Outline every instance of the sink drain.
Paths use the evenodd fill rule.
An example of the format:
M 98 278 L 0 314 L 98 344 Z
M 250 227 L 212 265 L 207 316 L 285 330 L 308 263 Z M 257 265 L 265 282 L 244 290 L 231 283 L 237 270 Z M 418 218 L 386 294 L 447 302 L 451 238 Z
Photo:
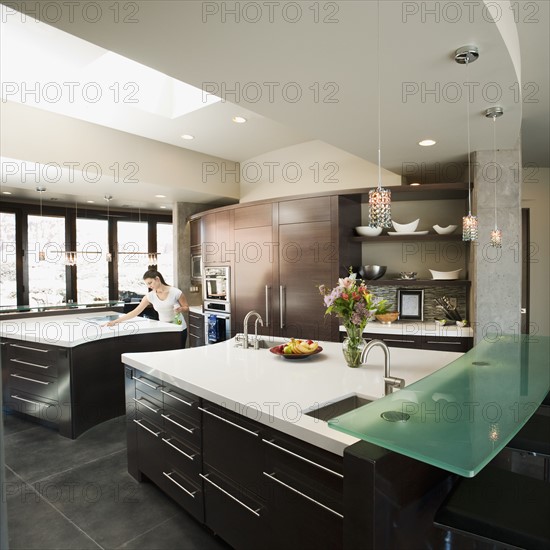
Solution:
M 392 422 L 405 422 L 411 418 L 409 414 L 397 411 L 385 411 L 380 415 L 384 420 Z

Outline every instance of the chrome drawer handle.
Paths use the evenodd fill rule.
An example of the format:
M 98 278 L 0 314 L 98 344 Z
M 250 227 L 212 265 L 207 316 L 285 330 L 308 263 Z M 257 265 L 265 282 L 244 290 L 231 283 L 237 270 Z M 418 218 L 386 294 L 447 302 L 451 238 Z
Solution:
M 441 341 L 426 341 L 426 343 L 431 344 L 445 344 L 458 345 L 462 345 L 462 342 L 458 342 L 449 340 L 445 340 Z
M 41 402 L 33 401 L 28 399 L 22 398 L 17 395 L 11 395 L 10 397 L 14 399 L 29 403 L 36 405 L 49 405 L 49 404 Z
M 212 481 L 208 477 L 209 474 L 204 475 L 201 473 L 199 473 L 199 476 L 220 491 L 246 509 L 250 512 L 260 518 L 259 510 L 261 509 L 259 508 L 255 510 L 251 508 L 232 495 L 228 492 Z
M 9 375 L 15 378 L 21 379 L 35 383 L 36 383 L 44 385 L 48 385 L 52 383 L 50 382 L 42 381 L 23 376 L 16 374 Z
M 41 352 L 43 353 L 47 353 L 52 350 L 36 348 L 21 345 L 17 344 L 10 344 L 11 347 L 28 350 Z
M 10 359 L 10 361 L 17 363 L 26 365 L 40 368 L 44 369 L 48 369 L 51 367 L 47 366 L 41 365 L 34 363 L 29 362 L 17 359 Z
M 194 406 L 190 403 L 186 401 L 179 397 L 178 397 L 169 390 L 170 391 L 161 390 L 161 394 L 162 393 L 171 397 L 177 400 L 190 407 Z
M 158 437 L 161 432 L 162 431 L 155 432 L 141 423 L 139 420 L 135 419 L 133 421 L 141 427 L 156 437 Z
M 171 418 L 170 419 L 170 415 L 162 414 L 160 416 L 171 422 L 180 428 L 192 434 L 195 430 L 195 428 L 190 429 L 175 421 Z
M 137 378 L 133 376 L 132 375 L 132 379 L 145 385 L 155 390 L 157 390 L 163 386 L 160 385 L 156 385 L 152 383 L 147 382 L 143 379 L 141 378 Z
M 142 405 L 149 410 L 155 413 L 158 413 L 160 409 L 158 409 L 146 404 L 150 402 L 144 398 L 133 398 L 133 400 L 137 403 Z
M 385 338 L 382 340 L 389 342 L 409 343 L 415 343 L 415 341 L 413 340 L 395 339 Z
M 340 478 L 344 477 L 343 475 L 328 468 L 313 461 L 295 453 L 287 449 L 276 444 L 271 440 L 262 439 L 263 442 L 273 447 L 286 453 L 321 469 L 331 474 Z
M 293 487 L 283 482 L 275 477 L 274 474 L 270 474 L 263 472 L 264 475 L 281 485 L 306 499 L 315 504 L 330 512 L 338 517 L 343 519 L 343 515 L 330 508 L 307 495 L 299 491 Z
M 191 497 L 195 499 L 195 495 L 198 491 L 191 492 L 184 487 L 170 476 L 174 473 L 172 472 L 167 473 L 163 471 L 163 475 L 169 479 L 169 480 L 186 493 Z
M 238 428 L 254 436 L 258 437 L 259 433 L 260 432 L 255 432 L 241 426 L 222 417 L 215 414 L 208 410 L 201 407 L 198 407 L 198 409 L 207 414 L 217 419 L 227 423 L 234 427 Z
M 163 443 L 164 442 L 189 459 L 193 461 L 196 454 L 194 455 L 190 455 L 181 450 L 181 449 L 172 443 L 171 444 L 171 439 L 162 438 Z

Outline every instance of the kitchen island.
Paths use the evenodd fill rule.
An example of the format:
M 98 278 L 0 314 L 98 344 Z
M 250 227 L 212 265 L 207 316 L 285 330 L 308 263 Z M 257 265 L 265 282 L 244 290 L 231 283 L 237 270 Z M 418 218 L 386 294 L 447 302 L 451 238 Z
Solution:
M 407 422 L 388 423 L 388 449 L 377 425 L 376 444 L 368 441 L 371 434 L 355 429 L 360 415 L 379 423 L 380 411 L 394 408 L 395 402 L 406 403 L 411 416 L 420 407 L 418 387 L 428 392 L 430 399 L 449 403 L 455 374 L 462 389 L 466 364 L 472 361 L 484 380 L 488 362 L 492 371 L 506 358 L 502 376 L 516 381 L 503 387 L 522 397 L 520 404 L 529 403 L 531 413 L 549 389 L 547 355 L 548 339 L 540 338 L 542 349 L 512 343 L 514 336 L 480 344 L 467 354 L 407 349 L 391 349 L 391 375 L 406 379 L 406 388 L 384 398 L 383 355 L 377 347 L 369 354 L 367 365 L 354 370 L 345 366 L 339 343 L 321 343 L 323 352 L 299 361 L 274 355 L 266 348 L 257 350 L 235 347 L 235 340 L 198 348 L 157 353 L 124 354 L 128 411 L 128 469 L 136 479 L 149 478 L 195 517 L 236 548 L 368 548 L 433 548 L 445 545 L 445 532 L 433 527 L 433 514 L 458 478 L 442 462 L 434 463 L 430 456 L 441 454 L 439 447 L 453 441 L 453 418 L 437 423 L 441 446 L 421 433 L 419 413 L 413 418 L 416 443 L 423 453 L 399 448 L 400 434 L 407 440 Z M 341 402 L 343 398 L 373 401 L 349 413 L 355 423 L 351 429 L 345 414 L 341 418 L 343 432 L 328 427 L 324 406 Z M 498 451 L 530 416 L 524 406 L 513 429 L 508 421 L 505 438 L 493 446 Z M 480 408 L 491 418 L 485 435 L 490 441 L 505 433 L 494 423 L 493 408 Z M 443 385 L 438 389 L 429 382 L 433 379 Z M 423 413 L 434 416 L 438 411 L 429 409 Z M 491 399 L 491 387 L 482 398 Z M 425 427 L 433 431 L 433 418 Z
M 121 356 L 126 370 L 126 394 L 128 417 L 128 470 L 137 480 L 148 478 L 189 512 L 235 548 L 311 548 L 333 550 L 343 547 L 345 518 L 344 451 L 358 442 L 359 438 L 330 429 L 322 413 L 327 405 L 339 403 L 343 398 L 376 400 L 384 394 L 384 357 L 379 349 L 372 350 L 366 366 L 353 370 L 346 366 L 340 344 L 321 342 L 322 352 L 305 359 L 286 359 L 271 353 L 267 347 L 281 343 L 282 338 L 267 342 L 267 346 L 260 350 L 238 348 L 233 340 L 203 347 L 154 353 L 128 353 Z M 391 374 L 405 379 L 408 385 L 459 359 L 460 353 L 403 349 L 391 350 Z
M 70 314 L 17 318 L 0 321 L 0 333 L 2 357 L 2 374 L 3 406 L 6 411 L 26 416 L 59 430 L 60 435 L 74 439 L 91 427 L 110 418 L 124 414 L 125 410 L 123 370 L 119 362 L 122 352 L 172 349 L 179 346 L 181 327 L 138 317 L 111 327 L 103 326 L 110 320 L 119 316 L 116 311 L 88 312 L 76 309 Z

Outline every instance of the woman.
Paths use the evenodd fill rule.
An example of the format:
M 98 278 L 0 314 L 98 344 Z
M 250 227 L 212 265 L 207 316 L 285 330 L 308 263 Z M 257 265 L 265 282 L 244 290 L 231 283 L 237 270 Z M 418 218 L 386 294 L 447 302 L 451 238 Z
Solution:
M 159 314 L 159 321 L 172 323 L 173 322 L 183 325 L 182 338 L 182 348 L 185 347 L 187 336 L 187 329 L 185 320 L 182 313 L 189 311 L 189 305 L 182 291 L 167 284 L 161 273 L 156 270 L 147 270 L 143 276 L 144 282 L 151 291 L 145 295 L 138 306 L 128 313 L 121 316 L 116 320 L 108 322 L 105 326 L 113 326 L 121 322 L 126 321 L 140 314 L 150 303 Z

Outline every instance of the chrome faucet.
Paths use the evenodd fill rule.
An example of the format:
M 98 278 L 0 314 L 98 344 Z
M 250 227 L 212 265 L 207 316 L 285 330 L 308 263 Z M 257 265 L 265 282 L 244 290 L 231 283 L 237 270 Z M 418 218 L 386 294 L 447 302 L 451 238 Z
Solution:
M 381 347 L 384 354 L 384 373 L 385 395 L 392 393 L 394 388 L 402 389 L 405 385 L 405 380 L 401 378 L 391 377 L 390 374 L 390 352 L 388 346 L 381 340 L 376 339 L 369 341 L 363 350 L 361 356 L 361 365 L 365 364 L 366 359 L 371 349 L 375 347 Z
M 244 349 L 248 349 L 248 324 L 250 317 L 254 315 L 256 316 L 255 327 L 255 338 L 254 345 L 255 349 L 259 349 L 258 342 L 258 321 L 263 327 L 263 321 L 259 313 L 253 310 L 247 313 L 245 317 L 243 322 L 244 326 L 244 338 L 243 345 Z

